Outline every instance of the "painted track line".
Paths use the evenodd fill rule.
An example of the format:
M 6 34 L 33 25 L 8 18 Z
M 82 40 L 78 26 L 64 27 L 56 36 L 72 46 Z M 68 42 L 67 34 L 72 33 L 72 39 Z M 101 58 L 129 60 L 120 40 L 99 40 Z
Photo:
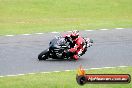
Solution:
M 21 34 L 27 36 L 32 34 Z
M 17 74 L 20 76 L 24 75 L 26 74 Z
M 101 67 L 104 68 L 116 68 L 114 67 Z
M 114 28 L 117 29 L 125 29 L 123 28 Z
M 20 76 L 18 74 L 16 75 L 7 75 L 4 77 L 8 76 L 6 77 L 10 76 L 9 77 Z
M 41 73 L 45 73 L 43 74 L 48 73 L 52 73 L 50 72 L 39 72 Z
M 36 33 L 34 34 L 39 34 L 40 35 L 45 33 Z
M 91 69 L 90 70 L 99 69 L 103 69 L 101 68 L 90 68 Z M 85 69 L 85 70 L 89 70 L 89 69 Z
M 61 71 L 52 71 L 57 73 Z
M 0 76 L 0 78 L 3 77 L 5 76 Z
M 68 72 L 68 71 L 72 71 L 70 70 L 64 70 Z
M 50 32 L 56 34 L 56 33 L 60 33 L 58 32 Z
M 51 33 L 56 34 L 61 32 L 52 31 L 54 32 L 48 32 Z M 11 37 L 16 35 L 4 35 L 2 36 L 6 36 Z M 24 36 L 30 35 L 34 35 L 32 34 L 19 34 L 22 35 L 26 35 Z M 116 30 L 122 29 L 126 29 L 124 28 L 112 28 L 114 29 L 118 29 Z M 90 31 L 88 32 L 93 31 L 97 31 L 95 30 L 83 30 L 86 31 Z M 36 34 L 41 35 L 45 33 L 33 33 Z M 103 31 L 108 30 L 110 29 L 108 29 L 97 29 L 100 30 L 105 30 Z M 66 31 L 69 32 L 73 32 L 71 31 Z
M 11 37 L 15 35 L 6 35 L 4 36 L 8 36 Z
M 101 30 L 105 30 L 103 31 L 108 30 L 110 29 L 108 29 L 98 29 Z
M 95 31 L 93 30 L 84 30 L 87 31 Z
M 85 70 L 89 70 L 102 69 L 106 69 L 113 68 L 122 67 L 120 68 L 129 67 L 127 66 L 117 66 L 115 67 L 106 67 L 94 68 L 85 69 Z M 0 76 L 0 78 L 5 77 L 11 77 L 18 76 L 28 75 L 32 74 L 30 75 L 36 74 L 38 73 L 28 73 L 24 74 L 11 75 Z M 55 72 L 56 73 L 63 72 L 76 71 L 74 70 L 66 70 L 62 71 L 58 71 L 46 72 L 38 72 L 40 73 L 44 73 L 45 74 L 50 73 L 54 73 Z
M 37 74 L 35 73 L 27 73 L 30 75 Z
M 117 66 L 120 67 L 129 67 L 127 66 Z

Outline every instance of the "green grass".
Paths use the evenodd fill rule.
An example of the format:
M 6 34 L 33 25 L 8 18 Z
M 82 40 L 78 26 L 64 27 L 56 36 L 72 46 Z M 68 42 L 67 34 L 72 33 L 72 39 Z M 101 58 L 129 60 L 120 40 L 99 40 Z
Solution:
M 69 72 L 64 72 L 54 73 L 56 72 L 50 73 L 39 73 L 32 75 L 28 75 L 12 77 L 6 77 L 0 78 L 0 88 L 132 88 L 132 82 L 128 84 L 86 84 L 83 86 L 78 85 L 76 82 L 76 77 L 77 71 L 71 71 Z M 132 77 L 132 67 L 128 67 L 122 68 L 118 67 L 116 68 L 103 69 L 93 70 L 89 70 L 85 73 L 92 74 L 130 74 Z
M 60 31 L 76 29 L 80 30 L 89 29 L 109 28 L 122 27 L 128 28 L 132 28 L 132 0 L 0 0 L 0 35 L 9 34 L 17 34 L 28 33 L 43 32 L 56 31 Z

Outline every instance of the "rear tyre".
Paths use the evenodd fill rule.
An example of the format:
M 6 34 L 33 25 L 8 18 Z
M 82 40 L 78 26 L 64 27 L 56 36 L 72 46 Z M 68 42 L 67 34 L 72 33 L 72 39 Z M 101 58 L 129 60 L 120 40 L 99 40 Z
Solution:
M 40 60 L 44 60 L 48 59 L 48 55 L 49 53 L 48 49 L 44 51 L 42 51 L 38 56 L 39 61 Z

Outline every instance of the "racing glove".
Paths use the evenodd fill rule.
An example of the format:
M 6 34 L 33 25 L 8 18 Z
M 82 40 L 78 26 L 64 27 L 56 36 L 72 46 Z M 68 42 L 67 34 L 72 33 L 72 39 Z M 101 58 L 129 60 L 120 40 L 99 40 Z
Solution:
M 75 52 L 77 50 L 73 48 L 72 48 L 68 50 L 70 51 L 68 52 Z

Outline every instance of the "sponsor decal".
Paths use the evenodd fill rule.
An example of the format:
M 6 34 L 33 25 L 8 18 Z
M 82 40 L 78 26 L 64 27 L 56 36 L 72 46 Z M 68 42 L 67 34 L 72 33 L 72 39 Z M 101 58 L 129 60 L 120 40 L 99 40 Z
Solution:
M 113 84 L 118 83 L 118 84 L 123 83 L 130 83 L 131 79 L 131 76 L 128 74 L 86 74 L 85 70 L 81 67 L 83 66 L 80 66 L 78 70 L 78 72 L 76 76 L 76 80 L 79 85 L 83 85 L 87 83 L 88 84 L 96 84 L 109 83 Z

